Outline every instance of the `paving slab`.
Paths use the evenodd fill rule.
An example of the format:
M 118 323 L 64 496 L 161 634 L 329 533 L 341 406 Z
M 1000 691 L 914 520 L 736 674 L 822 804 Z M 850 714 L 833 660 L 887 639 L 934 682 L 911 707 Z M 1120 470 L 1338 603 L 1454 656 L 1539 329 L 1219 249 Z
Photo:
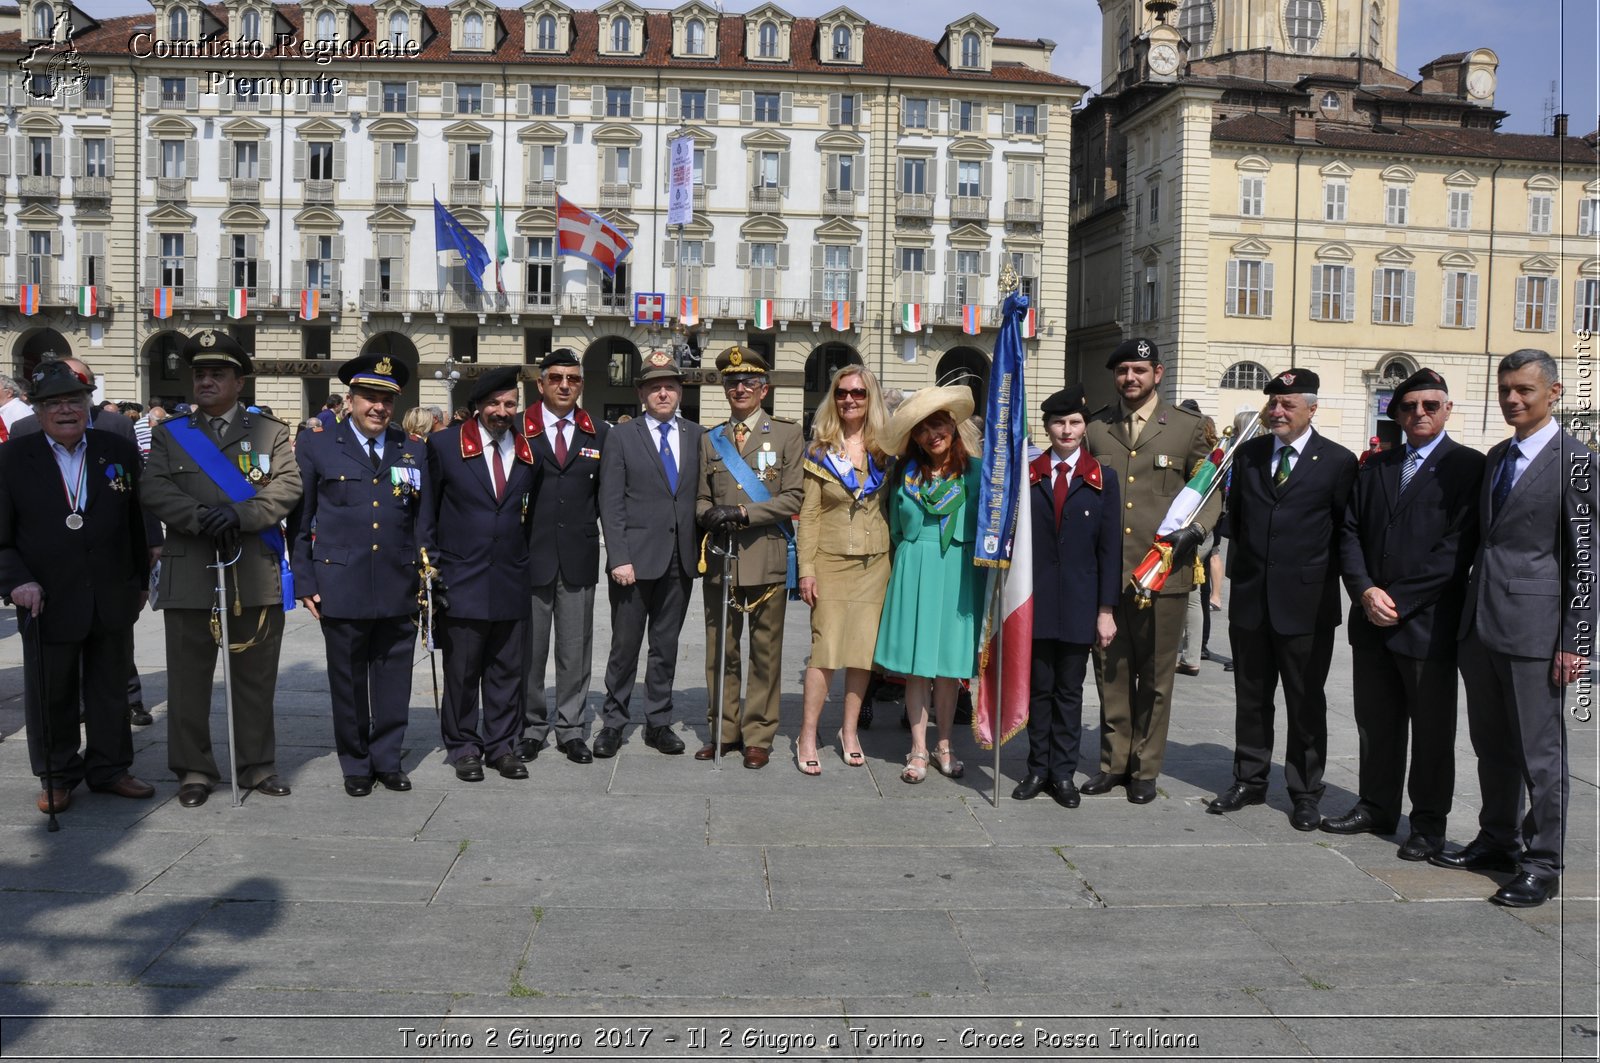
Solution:
M 602 796 L 557 792 L 536 794 L 493 776 L 503 786 L 481 784 L 469 790 L 450 790 L 420 836 L 426 840 L 487 839 L 526 846 L 580 844 L 602 838 L 614 844 L 666 844 L 700 847 L 706 845 L 707 799 L 702 796 Z
M 1063 858 L 1083 877 L 1096 897 L 1107 906 L 1189 905 L 1200 904 L 1312 904 L 1345 901 L 1393 901 L 1396 893 L 1335 852 L 1312 844 L 1286 842 L 1277 844 L 1132 846 L 1120 847 L 1070 846 L 1061 849 Z
M 347 806 L 355 802 L 341 790 L 292 785 L 293 791 L 288 797 L 275 798 L 241 790 L 241 804 L 234 808 L 226 782 L 216 787 L 204 805 L 186 809 L 175 800 L 164 801 L 143 824 L 147 830 L 258 836 L 270 835 L 339 837 L 411 837 L 419 833 L 444 800 L 442 793 L 418 790 L 396 794 L 379 788 L 369 797 L 361 799 L 361 813 L 355 814 Z
M 4 945 L 0 949 L 0 982 L 48 985 L 68 983 L 99 985 L 134 982 L 213 907 L 210 900 L 39 891 L 5 892 Z M 229 976 L 239 970 L 242 957 L 217 957 L 215 962 L 194 968 L 197 977 Z
M 960 797 L 948 794 L 916 802 L 895 802 L 869 798 L 838 797 L 825 800 L 774 802 L 763 809 L 760 817 L 749 816 L 745 799 L 717 794 L 710 798 L 710 840 L 713 845 L 756 845 L 779 841 L 786 846 L 988 846 L 991 841 Z
M 430 903 L 459 854 L 458 844 L 394 839 L 227 835 L 211 837 L 190 850 L 144 888 L 144 894 L 213 897 L 231 900 L 268 900 L 417 903 Z M 273 869 L 270 881 L 261 879 L 262 868 Z
M 765 850 L 773 908 L 778 909 L 845 911 L 1081 907 L 1098 903 L 1058 854 L 1050 849 L 930 847 L 923 851 L 874 846 L 842 849 L 780 846 Z
M 26 891 L 107 894 L 134 894 L 203 841 L 206 836 L 137 830 L 83 829 L 71 822 L 53 835 L 46 830 L 43 816 L 37 825 L 0 827 L 0 890 L 7 894 Z
M 1240 844 L 1255 840 L 1228 817 L 1209 816 L 1200 805 L 1162 797 L 1143 807 L 1128 803 L 1120 789 L 1107 794 L 1085 797 L 1078 809 L 1065 809 L 1044 795 L 1027 802 L 1011 801 L 1008 788 L 1003 789 L 998 809 L 985 797 L 967 802 L 973 815 L 997 845 L 1046 846 L 1084 844 L 1139 845 Z
M 540 846 L 531 852 L 526 846 L 494 838 L 472 841 L 461 852 L 437 893 L 439 904 L 540 906 L 588 909 L 675 909 L 686 904 L 728 911 L 765 911 L 770 907 L 762 849 L 755 847 L 649 844 L 617 844 L 601 840 L 583 844 Z M 603 921 L 608 914 L 591 917 Z

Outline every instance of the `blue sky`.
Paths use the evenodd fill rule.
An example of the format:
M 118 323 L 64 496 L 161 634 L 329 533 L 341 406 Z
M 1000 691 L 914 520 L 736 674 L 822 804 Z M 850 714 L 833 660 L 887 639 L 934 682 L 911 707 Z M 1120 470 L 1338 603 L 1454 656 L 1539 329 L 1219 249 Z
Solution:
M 1494 49 L 1501 58 L 1496 106 L 1512 113 L 1501 129 L 1517 132 L 1540 132 L 1552 80 L 1557 83 L 1558 109 L 1571 115 L 1571 132 L 1581 134 L 1595 130 L 1600 104 L 1596 62 L 1600 46 L 1596 0 L 1389 0 L 1400 5 L 1401 29 L 1400 62 L 1404 73 L 1414 77 L 1417 68 L 1437 55 L 1486 46 Z M 1003 36 L 1047 38 L 1057 42 L 1054 71 L 1093 86 L 1099 79 L 1100 14 L 1095 0 L 1039 0 L 1027 5 L 981 5 L 972 0 L 846 0 L 852 8 L 870 20 L 933 39 L 944 25 L 976 9 L 998 25 Z M 149 5 L 138 0 L 79 0 L 79 6 L 96 17 L 149 12 Z M 795 15 L 812 16 L 833 9 L 841 0 L 779 0 Z M 723 0 L 726 9 L 738 12 L 756 6 L 758 0 Z M 592 7 L 590 0 L 568 0 L 576 7 Z M 517 7 L 515 0 L 500 0 L 503 7 Z M 675 6 L 644 1 L 649 8 Z

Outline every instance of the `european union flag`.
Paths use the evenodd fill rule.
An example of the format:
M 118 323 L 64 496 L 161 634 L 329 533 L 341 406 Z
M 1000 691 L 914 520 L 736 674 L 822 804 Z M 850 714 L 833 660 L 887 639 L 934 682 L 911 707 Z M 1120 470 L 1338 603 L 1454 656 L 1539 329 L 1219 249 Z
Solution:
M 469 275 L 481 290 L 485 290 L 481 279 L 483 272 L 492 260 L 484 244 L 461 224 L 435 197 L 434 205 L 436 251 L 441 254 L 449 250 L 457 250 L 463 259 Z

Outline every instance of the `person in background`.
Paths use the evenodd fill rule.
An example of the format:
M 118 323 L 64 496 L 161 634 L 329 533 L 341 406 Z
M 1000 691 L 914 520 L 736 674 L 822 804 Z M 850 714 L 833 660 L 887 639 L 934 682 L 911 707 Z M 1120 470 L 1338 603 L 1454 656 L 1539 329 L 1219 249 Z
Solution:
M 428 410 L 421 408 L 413 408 L 406 413 L 402 419 L 402 427 L 409 438 L 415 441 L 425 442 L 427 438 L 436 427 L 436 419 Z
M 343 398 L 339 395 L 331 395 L 324 403 L 322 409 L 315 417 L 322 422 L 324 429 L 333 428 L 343 417 Z
M 17 421 L 30 415 L 32 411 L 22 387 L 14 378 L 0 373 L 0 442 L 6 441 Z

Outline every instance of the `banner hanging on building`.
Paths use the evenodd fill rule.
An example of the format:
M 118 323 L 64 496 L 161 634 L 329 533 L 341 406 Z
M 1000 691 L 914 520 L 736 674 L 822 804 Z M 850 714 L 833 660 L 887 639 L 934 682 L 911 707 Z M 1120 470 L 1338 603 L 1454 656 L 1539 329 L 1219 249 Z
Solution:
M 685 226 L 693 220 L 693 167 L 695 140 L 689 136 L 680 136 L 670 141 L 668 217 L 667 224 L 673 226 Z
M 633 323 L 639 325 L 659 325 L 664 323 L 665 294 L 658 292 L 635 292 Z

